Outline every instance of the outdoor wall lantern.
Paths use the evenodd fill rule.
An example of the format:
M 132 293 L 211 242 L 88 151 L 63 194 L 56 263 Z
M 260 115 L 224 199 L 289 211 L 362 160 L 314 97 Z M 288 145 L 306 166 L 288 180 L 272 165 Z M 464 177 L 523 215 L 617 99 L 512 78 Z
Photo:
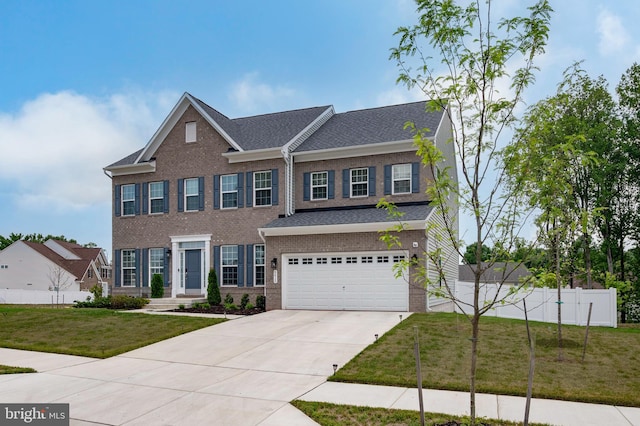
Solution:
M 417 262 L 417 258 L 418 259 L 416 254 L 414 253 L 411 258 L 414 263 Z
M 273 258 L 271 261 L 271 268 L 275 270 L 276 268 L 277 270 L 277 258 Z

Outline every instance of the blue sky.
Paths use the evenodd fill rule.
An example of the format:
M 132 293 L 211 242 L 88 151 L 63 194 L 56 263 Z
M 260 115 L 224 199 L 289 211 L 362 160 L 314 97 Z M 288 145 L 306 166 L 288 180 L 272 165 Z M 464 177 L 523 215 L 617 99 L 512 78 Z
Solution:
M 330 104 L 339 112 L 417 100 L 419 96 L 395 84 L 398 69 L 388 59 L 389 49 L 398 43 L 393 34 L 398 26 L 416 23 L 414 2 L 408 0 L 236 1 L 199 0 L 171 1 L 123 1 L 7 0 L 0 2 L 0 236 L 13 232 L 55 234 L 77 239 L 81 243 L 94 242 L 111 252 L 110 182 L 101 169 L 145 145 L 185 90 L 232 118 L 284 110 Z M 541 70 L 527 97 L 529 104 L 552 94 L 565 69 L 575 61 L 584 60 L 583 67 L 593 76 L 604 75 L 613 90 L 623 72 L 640 58 L 640 4 L 635 0 L 558 0 L 551 3 L 554 10 L 548 49 L 538 63 Z M 518 12 L 524 2 L 517 0 L 497 0 L 493 9 L 508 16 Z

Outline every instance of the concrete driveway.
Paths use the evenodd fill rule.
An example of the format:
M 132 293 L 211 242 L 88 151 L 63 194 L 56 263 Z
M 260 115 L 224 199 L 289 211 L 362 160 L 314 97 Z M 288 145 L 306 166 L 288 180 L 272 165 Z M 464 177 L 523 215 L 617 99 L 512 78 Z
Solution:
M 336 364 L 340 367 L 375 340 L 374 334 L 382 335 L 400 321 L 399 314 L 407 318 L 408 313 L 308 311 L 271 311 L 266 313 L 234 320 L 193 332 L 104 360 L 95 360 L 86 358 L 40 355 L 43 361 L 25 359 L 21 362 L 12 358 L 23 351 L 0 350 L 0 364 L 38 367 L 39 362 L 47 368 L 42 373 L 0 376 L 0 402 L 51 402 L 70 403 L 71 424 L 136 425 L 188 425 L 205 424 L 228 425 L 311 425 L 316 424 L 287 403 L 324 383 Z

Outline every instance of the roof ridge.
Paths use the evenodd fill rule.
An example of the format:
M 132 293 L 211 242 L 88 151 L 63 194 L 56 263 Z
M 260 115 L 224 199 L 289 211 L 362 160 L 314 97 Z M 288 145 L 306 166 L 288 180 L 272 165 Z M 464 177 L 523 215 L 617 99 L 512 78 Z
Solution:
M 302 108 L 298 108 L 290 110 L 280 111 L 261 114 L 250 116 L 239 117 L 231 119 L 233 121 L 248 119 L 263 117 L 267 116 L 287 113 L 303 111 L 307 111 L 315 109 L 324 109 L 332 107 L 332 105 L 321 105 L 317 106 Z

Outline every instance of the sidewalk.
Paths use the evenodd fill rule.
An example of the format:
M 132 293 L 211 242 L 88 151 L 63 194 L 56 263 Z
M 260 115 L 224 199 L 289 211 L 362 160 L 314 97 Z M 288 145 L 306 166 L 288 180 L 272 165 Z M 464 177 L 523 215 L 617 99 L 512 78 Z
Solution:
M 529 421 L 562 426 L 618 426 L 640 425 L 640 408 L 539 399 L 533 398 L 531 404 Z M 377 407 L 410 410 L 419 410 L 418 390 L 409 388 L 330 382 L 326 382 L 298 398 L 303 401 L 332 403 L 336 404 Z M 519 422 L 523 420 L 526 398 L 521 397 L 481 394 L 476 394 L 477 416 Z M 469 393 L 460 392 L 423 389 L 424 411 L 456 415 L 469 415 Z

